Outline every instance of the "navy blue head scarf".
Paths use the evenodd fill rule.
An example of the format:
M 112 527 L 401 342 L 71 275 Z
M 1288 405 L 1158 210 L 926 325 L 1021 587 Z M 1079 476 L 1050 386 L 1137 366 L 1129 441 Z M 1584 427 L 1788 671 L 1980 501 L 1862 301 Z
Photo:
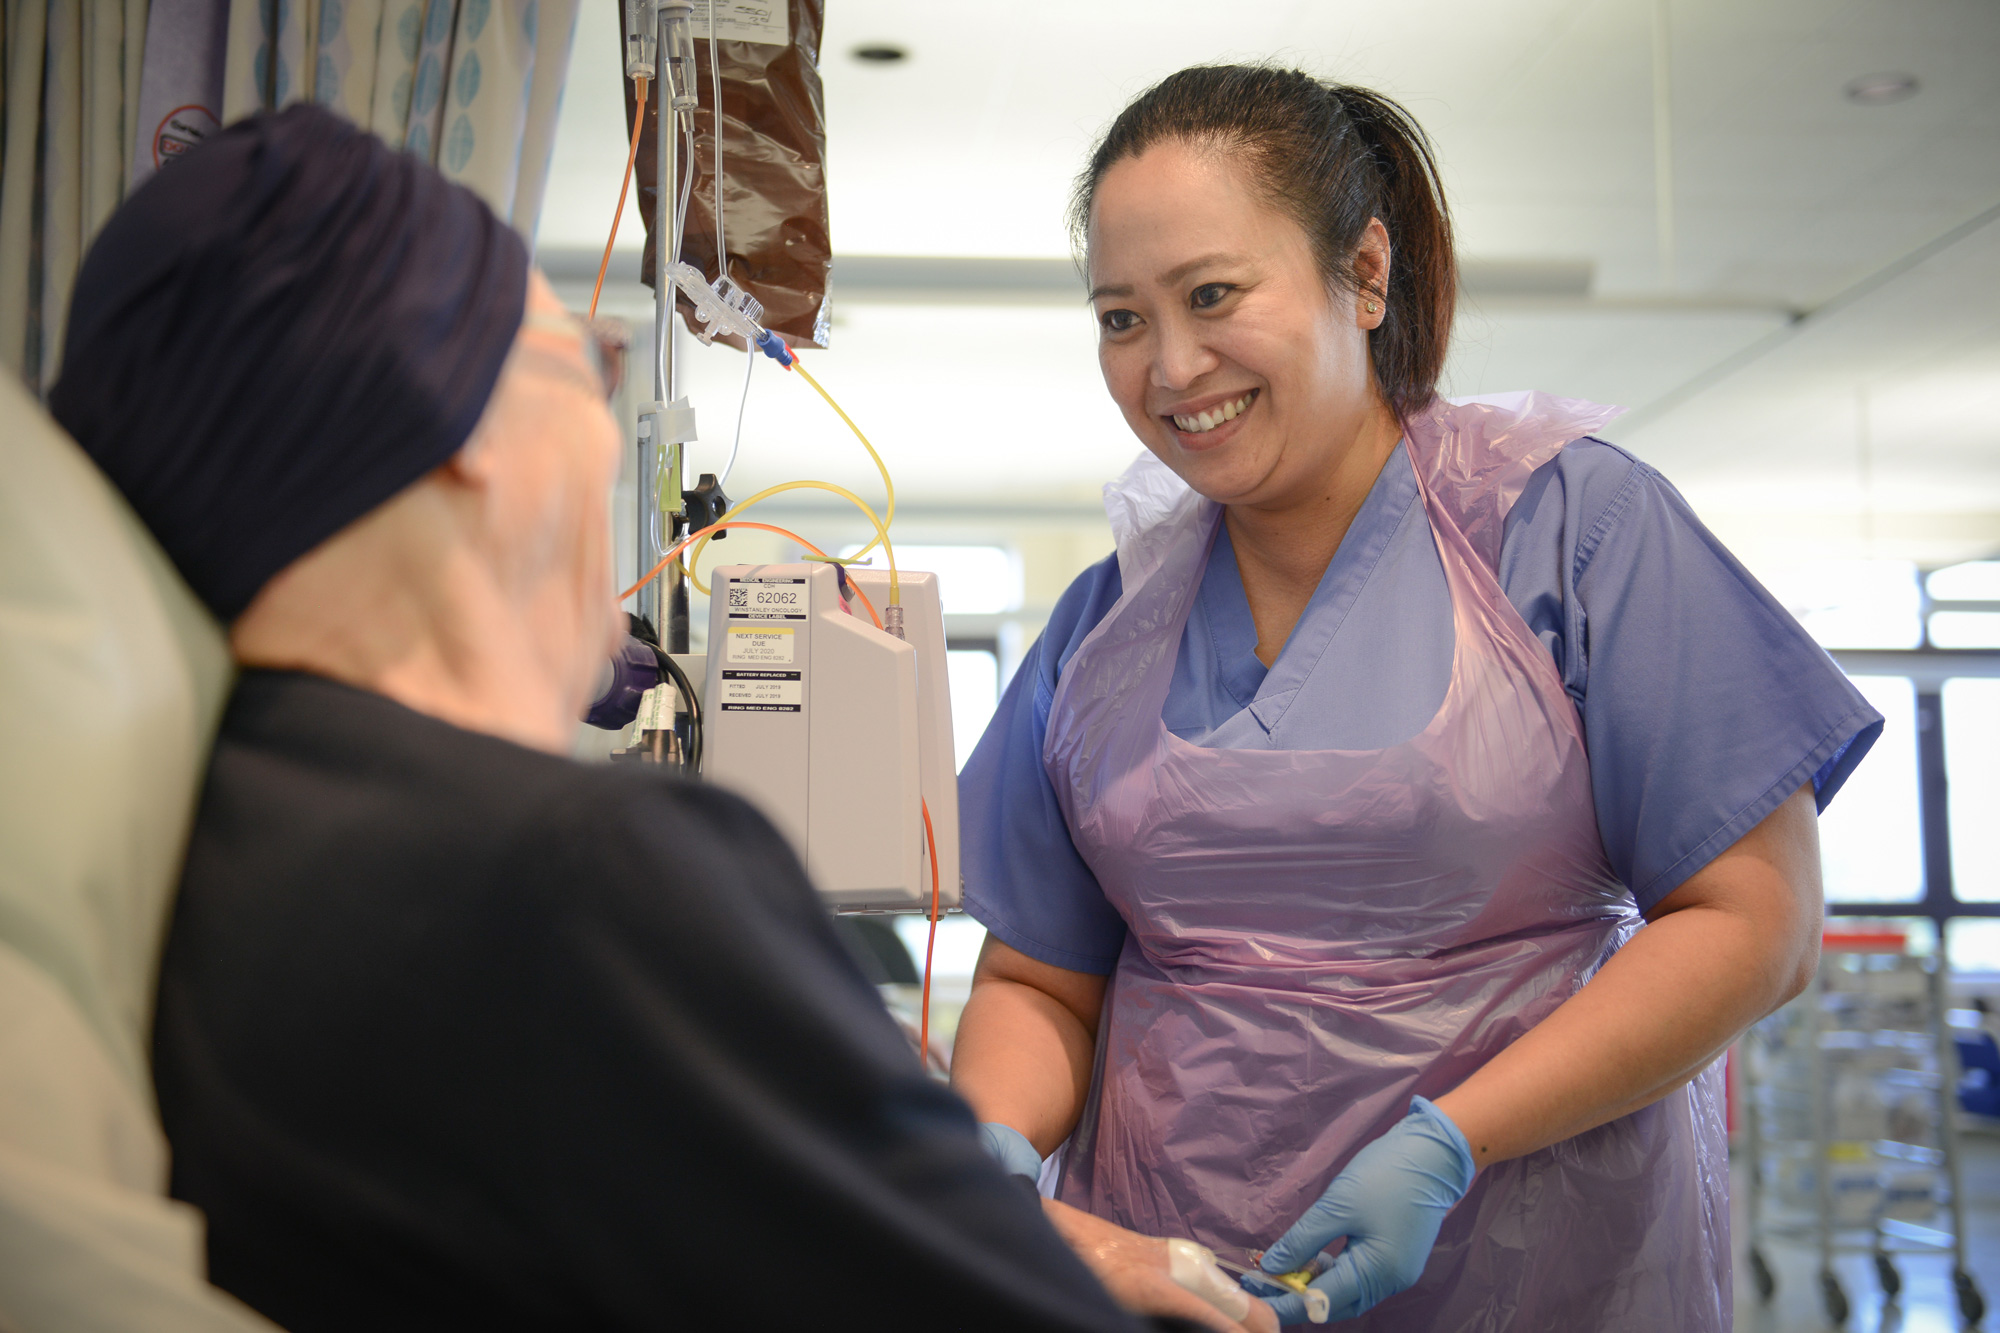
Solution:
M 472 193 L 326 110 L 303 104 L 234 124 L 151 178 L 110 218 L 82 265 L 72 299 L 60 378 L 49 395 L 52 412 L 125 495 L 198 595 L 225 621 L 234 619 L 276 572 L 451 457 L 481 416 L 523 318 L 529 257 L 520 238 Z

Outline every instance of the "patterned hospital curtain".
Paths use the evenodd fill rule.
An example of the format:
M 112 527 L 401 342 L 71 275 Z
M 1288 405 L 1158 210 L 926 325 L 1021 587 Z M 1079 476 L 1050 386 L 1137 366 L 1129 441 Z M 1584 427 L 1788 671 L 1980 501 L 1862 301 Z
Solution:
M 82 0 L 48 0 L 44 76 L 42 162 L 38 187 L 42 196 L 39 291 L 32 294 L 40 304 L 42 391 L 51 384 L 62 344 L 68 291 L 83 248 L 82 179 L 85 174 L 83 25 Z
M 371 127 L 394 143 L 399 122 L 403 146 L 476 192 L 533 244 L 577 19 L 578 0 L 384 0 Z
M 369 125 L 372 113 L 380 27 L 384 5 L 382 0 L 321 0 L 315 47 L 313 100 L 361 125 Z
M 279 85 L 289 90 L 289 71 L 275 70 L 272 64 L 272 52 L 278 25 L 280 0 L 235 0 L 228 4 L 227 51 L 221 123 L 227 124 L 266 107 L 271 102 L 274 73 L 279 76 Z
M 416 68 L 420 49 L 426 0 L 385 0 L 379 29 L 373 99 L 368 125 L 375 133 L 391 143 L 402 143 L 408 128 Z
M 75 270 L 95 233 L 128 191 L 233 119 L 304 100 L 317 101 L 428 161 L 477 192 L 532 244 L 539 216 L 577 17 L 578 0 L 0 0 L 5 39 L 0 51 L 0 361 L 43 394 L 54 381 Z
M 533 246 L 551 162 L 556 130 L 577 21 L 578 0 L 543 0 L 538 17 L 533 85 L 530 95 L 510 222 Z
M 41 393 L 55 378 L 76 266 L 98 228 L 123 197 L 137 130 L 148 7 L 144 0 L 7 0 L 4 19 L 4 58 L 0 58 L 0 303 L 0 362 Z
M 408 125 L 402 144 L 406 150 L 435 164 L 437 144 L 443 121 L 455 23 L 455 5 L 452 0 L 428 0 L 423 16 Z
M 486 0 L 461 0 L 436 163 L 444 174 L 476 191 L 532 242 L 565 70 L 576 19 L 575 0 L 524 0 L 508 5 Z M 522 207 L 523 184 L 528 183 L 533 205 Z M 545 52 L 555 76 L 541 74 Z
M 313 47 L 311 36 L 317 28 L 319 6 L 316 0 L 280 0 L 277 44 L 279 77 L 291 75 L 287 91 L 276 96 L 273 105 L 280 106 L 312 98 L 315 64 L 311 58 Z
M 260 110 L 275 109 L 298 101 L 314 99 L 321 0 L 230 0 L 229 11 L 223 118 L 225 124 Z M 335 28 L 340 27 L 340 10 L 335 9 Z

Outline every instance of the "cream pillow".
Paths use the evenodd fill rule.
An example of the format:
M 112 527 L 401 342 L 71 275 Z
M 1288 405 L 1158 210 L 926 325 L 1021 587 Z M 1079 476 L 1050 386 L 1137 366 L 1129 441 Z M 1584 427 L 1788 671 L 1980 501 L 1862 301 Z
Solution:
M 0 374 L 0 1326 L 24 1333 L 273 1329 L 245 1307 L 206 1284 L 200 1214 L 165 1197 L 166 1149 L 154 1106 L 147 1056 L 156 970 L 191 815 L 231 670 L 222 634 L 112 488 L 10 374 Z

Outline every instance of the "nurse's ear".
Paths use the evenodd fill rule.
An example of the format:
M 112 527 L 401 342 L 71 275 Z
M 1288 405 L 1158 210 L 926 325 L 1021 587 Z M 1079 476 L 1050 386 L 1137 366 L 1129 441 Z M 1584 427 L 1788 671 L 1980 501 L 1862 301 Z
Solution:
M 1352 266 L 1355 282 L 1355 317 L 1357 326 L 1369 332 L 1377 328 L 1387 319 L 1386 294 L 1389 289 L 1391 249 L 1387 230 L 1379 218 L 1371 218 L 1364 230 L 1355 250 Z

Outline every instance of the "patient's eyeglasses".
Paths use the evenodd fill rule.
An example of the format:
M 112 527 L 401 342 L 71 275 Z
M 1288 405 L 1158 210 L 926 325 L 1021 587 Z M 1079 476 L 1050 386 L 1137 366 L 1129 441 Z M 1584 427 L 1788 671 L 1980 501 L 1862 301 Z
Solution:
M 612 401 L 622 385 L 631 338 L 630 327 L 622 320 L 610 316 L 589 320 L 567 312 L 561 314 L 530 312 L 524 317 L 523 326 L 559 333 L 579 339 L 587 362 L 592 366 L 607 402 Z

